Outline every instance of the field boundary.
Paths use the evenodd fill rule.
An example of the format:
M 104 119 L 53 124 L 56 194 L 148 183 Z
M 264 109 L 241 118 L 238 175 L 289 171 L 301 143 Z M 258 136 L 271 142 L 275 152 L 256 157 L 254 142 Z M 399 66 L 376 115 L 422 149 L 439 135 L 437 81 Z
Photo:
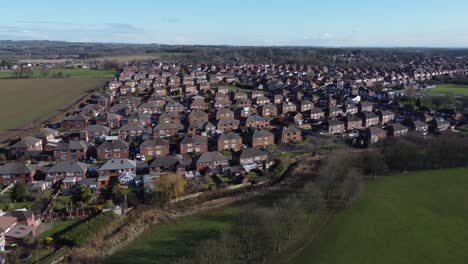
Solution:
M 11 141 L 17 138 L 22 138 L 26 136 L 32 135 L 35 130 L 42 127 L 46 124 L 60 121 L 66 114 L 71 112 L 75 110 L 79 105 L 85 102 L 93 95 L 97 94 L 100 91 L 90 87 L 90 90 L 84 91 L 80 97 L 66 106 L 61 110 L 56 110 L 50 114 L 43 117 L 35 119 L 29 122 L 32 124 L 36 123 L 39 125 L 31 127 L 30 125 L 25 125 L 19 128 L 15 128 L 14 127 L 15 131 L 8 131 L 0 132 L 0 147 L 3 148 L 7 146 Z M 106 78 L 102 78 L 103 84 L 106 80 Z

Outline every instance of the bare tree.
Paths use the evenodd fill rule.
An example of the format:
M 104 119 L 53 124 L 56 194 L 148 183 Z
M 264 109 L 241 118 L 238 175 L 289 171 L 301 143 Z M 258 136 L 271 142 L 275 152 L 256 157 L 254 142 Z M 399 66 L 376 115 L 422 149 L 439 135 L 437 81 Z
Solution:
M 317 213 L 324 209 L 326 204 L 325 200 L 323 199 L 323 195 L 321 191 L 317 186 L 317 185 L 311 182 L 307 184 L 306 184 L 302 190 L 301 197 L 300 195 L 300 199 L 302 206 L 302 207 L 307 216 L 307 220 L 309 224 L 310 223 L 311 217 L 312 215 Z
M 345 203 L 345 207 L 348 208 L 350 203 L 356 199 L 359 195 L 361 192 L 363 184 L 362 181 L 362 174 L 356 169 L 351 169 L 346 176 L 346 177 L 342 183 L 343 187 L 342 188 L 342 199 Z
M 231 235 L 227 234 L 222 237 L 221 239 L 217 240 L 209 240 L 202 242 L 198 251 L 197 257 L 198 263 L 211 264 L 229 264 L 234 262 L 235 252 L 237 246 L 235 240 Z
M 242 262 L 247 264 L 256 263 L 265 263 L 267 257 L 272 247 L 271 240 L 264 223 L 265 223 L 265 211 L 257 208 L 246 208 L 238 213 L 235 218 L 232 234 L 236 241 L 238 246 L 238 253 Z
M 283 234 L 283 238 L 288 240 L 292 239 L 294 235 L 294 231 L 296 230 L 298 221 L 298 217 L 300 212 L 300 201 L 294 196 L 289 196 L 280 200 L 276 203 L 274 205 L 275 210 L 279 213 L 277 215 L 279 221 L 282 223 L 283 229 L 282 228 Z

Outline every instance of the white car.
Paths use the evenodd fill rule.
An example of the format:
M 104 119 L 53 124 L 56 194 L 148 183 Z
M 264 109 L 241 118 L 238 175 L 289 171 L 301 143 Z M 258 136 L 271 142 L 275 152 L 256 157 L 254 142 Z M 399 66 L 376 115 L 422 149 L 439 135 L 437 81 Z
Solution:
M 136 159 L 140 159 L 141 158 L 140 154 L 136 154 L 135 158 L 136 156 Z
M 248 172 L 251 170 L 255 169 L 257 168 L 257 164 L 254 162 L 247 162 L 243 164 L 242 163 L 243 168 Z
M 146 159 L 144 155 L 141 155 L 140 159 L 141 161 L 145 161 Z

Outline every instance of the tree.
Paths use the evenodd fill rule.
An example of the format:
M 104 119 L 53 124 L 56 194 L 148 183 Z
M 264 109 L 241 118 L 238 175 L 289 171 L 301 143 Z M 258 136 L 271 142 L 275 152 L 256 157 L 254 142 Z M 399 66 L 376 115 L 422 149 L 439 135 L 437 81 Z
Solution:
M 20 202 L 22 202 L 26 200 L 28 196 L 28 191 L 24 183 L 19 181 L 20 182 L 17 182 L 13 188 L 11 195 L 12 200 Z
M 293 238 L 297 225 L 300 208 L 300 201 L 294 196 L 290 195 L 285 198 L 281 199 L 273 205 L 274 208 L 277 212 L 278 220 L 282 223 L 283 239 L 289 240 Z
M 164 201 L 167 202 L 171 200 L 181 196 L 185 193 L 185 189 L 187 185 L 187 182 L 184 176 L 176 173 L 168 173 L 161 176 L 157 181 L 158 188 L 161 195 Z
M 328 201 L 342 197 L 341 196 L 341 183 L 346 175 L 348 171 L 351 167 L 352 161 L 350 154 L 343 151 L 334 153 L 328 156 L 324 163 L 321 167 L 319 171 L 318 183 L 323 194 L 324 199 Z
M 91 200 L 92 196 L 92 194 L 90 188 L 87 187 L 80 184 L 77 189 L 79 189 L 73 193 L 72 199 L 75 204 L 79 204 L 80 208 L 81 207 L 85 204 L 86 204 Z
M 132 190 L 128 189 L 121 185 L 121 184 L 118 183 L 113 186 L 112 191 L 112 198 L 115 204 L 123 205 L 124 207 L 128 206 L 132 206 L 136 204 L 137 203 L 137 199 L 136 195 Z
M 362 174 L 356 169 L 351 169 L 346 176 L 342 184 L 343 185 L 342 192 L 342 199 L 345 203 L 345 207 L 348 208 L 350 203 L 356 199 L 361 192 L 362 188 Z
M 303 210 L 304 210 L 307 216 L 307 220 L 310 224 L 310 220 L 312 215 L 317 213 L 324 209 L 326 204 L 325 200 L 323 199 L 323 195 L 319 188 L 318 189 L 317 185 L 311 182 L 311 183 L 306 184 L 302 190 L 302 192 L 300 198 Z
M 198 263 L 211 264 L 229 264 L 234 262 L 236 248 L 237 246 L 234 237 L 228 234 L 217 240 L 209 240 L 201 242 L 198 252 L 197 257 Z
M 242 262 L 247 264 L 256 263 L 264 263 L 272 248 L 271 238 L 268 233 L 266 227 L 268 224 L 266 218 L 265 209 L 258 209 L 246 208 L 238 213 L 235 217 L 232 233 L 238 247 L 239 256 Z

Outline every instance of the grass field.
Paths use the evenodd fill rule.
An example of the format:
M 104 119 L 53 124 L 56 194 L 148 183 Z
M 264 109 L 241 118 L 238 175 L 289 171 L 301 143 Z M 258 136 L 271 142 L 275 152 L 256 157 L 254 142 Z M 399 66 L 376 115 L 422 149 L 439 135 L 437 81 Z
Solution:
M 232 208 L 204 215 L 187 217 L 172 223 L 163 224 L 155 227 L 147 232 L 141 237 L 125 249 L 110 257 L 106 263 L 137 263 L 141 264 L 148 263 L 171 263 L 177 259 L 184 256 L 189 257 L 195 255 L 195 251 L 201 241 L 217 237 L 231 227 L 232 223 L 232 217 L 236 209 Z
M 57 221 L 50 223 L 51 227 L 52 228 L 40 234 L 40 239 L 46 239 L 47 237 L 51 237 L 56 238 L 55 235 L 56 234 L 61 231 L 74 224 L 78 222 L 75 220 L 68 220 L 66 221 Z
M 20 128 L 32 123 L 33 120 L 45 117 L 72 104 L 88 90 L 102 87 L 105 79 L 96 77 L 88 78 L 84 77 L 82 78 L 54 79 L 6 79 L 0 80 L 0 132 L 4 132 L 8 130 Z
M 55 74 L 59 72 L 63 72 L 64 76 L 75 77 L 111 77 L 115 75 L 117 71 L 111 70 L 104 70 L 88 69 L 84 69 L 78 68 L 76 69 L 53 69 L 49 70 L 49 76 L 52 77 L 54 73 Z M 11 78 L 12 76 L 12 72 L 10 71 L 1 71 L 0 74 L 0 78 Z M 33 70 L 33 78 L 40 78 L 42 77 L 40 71 L 41 70 Z
M 464 85 L 446 84 L 439 84 L 434 88 L 430 88 L 432 89 L 427 90 L 427 93 L 432 94 L 446 94 L 463 95 L 467 95 L 468 97 L 468 85 Z
M 307 247 L 301 253 L 292 263 L 349 264 L 371 264 L 378 263 L 382 264 L 419 263 L 468 263 L 468 252 L 466 248 L 468 236 L 468 169 L 424 171 L 380 178 L 366 184 L 362 198 L 348 210 L 339 212 L 324 229 L 316 240 Z

